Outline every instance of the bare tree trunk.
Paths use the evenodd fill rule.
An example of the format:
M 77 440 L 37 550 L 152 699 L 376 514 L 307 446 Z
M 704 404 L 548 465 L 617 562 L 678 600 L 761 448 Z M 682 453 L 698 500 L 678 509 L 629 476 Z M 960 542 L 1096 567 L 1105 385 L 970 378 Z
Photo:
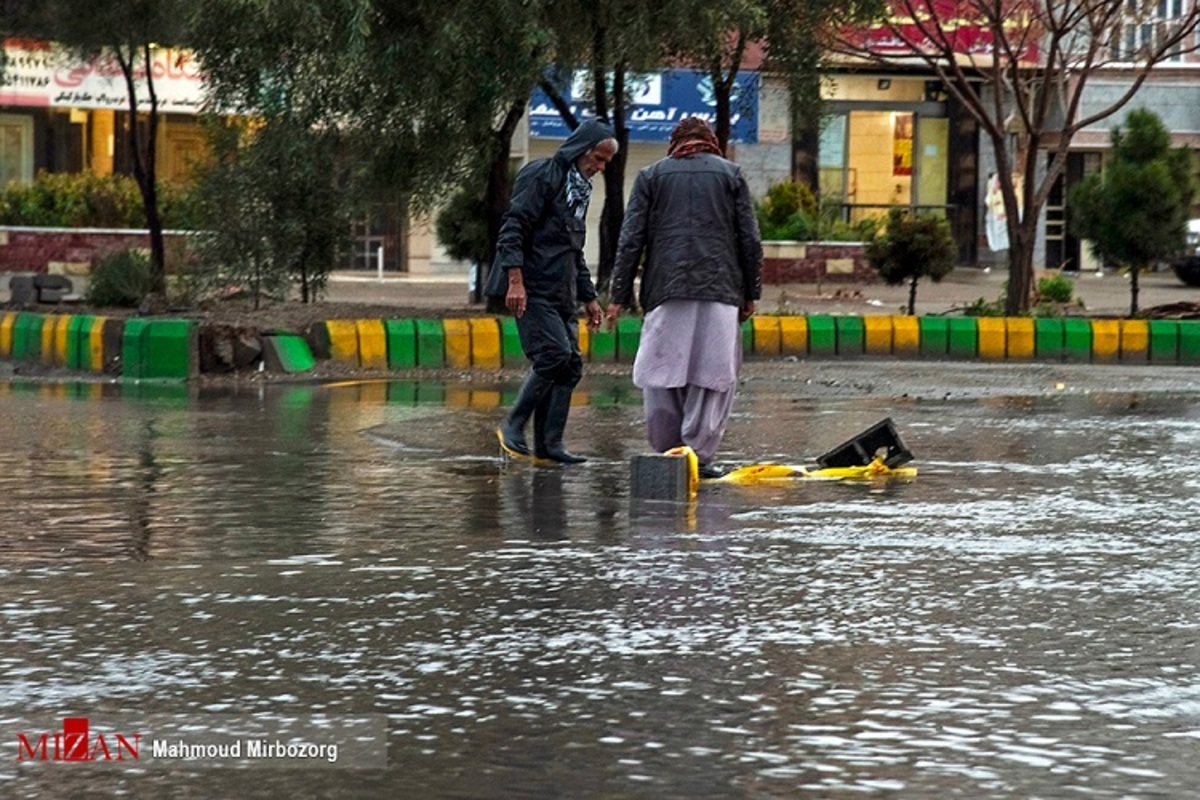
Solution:
M 508 208 L 511 199 L 510 160 L 512 137 L 525 109 L 525 100 L 519 100 L 510 105 L 498 129 L 493 132 L 485 199 L 485 212 L 488 236 L 482 263 L 475 264 L 474 288 L 471 299 L 473 303 L 482 303 L 484 286 L 494 260 L 497 241 L 504 213 Z
M 1135 266 L 1130 269 L 1130 283 L 1131 295 L 1130 318 L 1136 317 L 1138 310 L 1139 282 L 1139 275 L 1142 270 L 1140 266 Z
M 915 316 L 915 303 L 917 291 L 918 280 L 918 276 L 914 274 L 911 279 L 908 302 L 907 316 Z
M 593 79 L 596 93 L 595 108 L 598 116 L 608 116 L 617 138 L 618 152 L 604 170 L 605 199 L 600 222 L 599 262 L 593 272 L 594 283 L 599 291 L 607 287 L 615 262 L 616 250 L 624 214 L 624 182 L 628 148 L 629 132 L 625 122 L 625 83 L 626 67 L 624 63 L 613 65 L 612 70 L 613 79 L 611 115 L 608 111 L 604 61 L 598 60 L 593 69 Z M 604 29 L 597 29 L 594 47 L 596 52 L 604 52 L 603 41 Z
M 132 44 L 127 52 L 119 46 L 114 47 L 124 78 L 128 95 L 130 112 L 130 142 L 133 155 L 133 173 L 141 193 L 150 241 L 150 264 L 151 290 L 156 293 L 165 293 L 165 246 L 162 223 L 157 200 L 156 158 L 158 125 L 158 103 L 153 78 L 152 49 L 148 43 L 141 46 L 141 56 L 145 66 L 145 78 L 150 101 L 145 142 L 142 141 L 138 123 L 138 102 L 133 72 L 138 58 L 138 46 Z

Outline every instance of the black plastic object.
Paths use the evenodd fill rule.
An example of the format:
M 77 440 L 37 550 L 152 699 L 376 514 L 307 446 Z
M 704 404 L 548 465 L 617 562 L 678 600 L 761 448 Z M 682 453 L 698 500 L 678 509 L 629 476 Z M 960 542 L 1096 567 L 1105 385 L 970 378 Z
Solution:
M 818 457 L 817 464 L 823 468 L 861 466 L 869 465 L 877 455 L 882 456 L 884 464 L 889 468 L 895 468 L 913 460 L 913 455 L 903 444 L 891 418 L 887 418 L 864 431 L 853 438 Z

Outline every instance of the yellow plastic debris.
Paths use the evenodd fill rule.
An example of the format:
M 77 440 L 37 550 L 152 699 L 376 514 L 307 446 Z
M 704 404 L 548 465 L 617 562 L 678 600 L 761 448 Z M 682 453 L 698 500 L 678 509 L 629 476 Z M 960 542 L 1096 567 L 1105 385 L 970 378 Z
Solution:
M 676 456 L 681 455 L 686 456 L 688 464 L 688 483 L 689 497 L 695 498 L 697 494 L 700 481 L 699 474 L 699 463 L 698 458 L 692 449 L 687 446 L 683 446 L 666 450 L 664 455 Z
M 810 469 L 806 467 L 767 463 L 750 465 L 736 469 L 715 480 L 722 482 L 745 484 L 796 479 L 848 480 L 909 479 L 916 478 L 918 468 L 905 466 L 888 468 L 881 458 L 876 458 L 867 466 L 858 466 Z

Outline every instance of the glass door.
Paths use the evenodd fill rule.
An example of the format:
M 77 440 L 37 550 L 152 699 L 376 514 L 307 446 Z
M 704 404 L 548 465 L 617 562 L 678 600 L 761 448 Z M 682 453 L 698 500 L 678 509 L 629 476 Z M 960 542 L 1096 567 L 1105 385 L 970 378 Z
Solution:
M 33 162 L 33 120 L 30 116 L 10 114 L 0 114 L 0 190 L 11 182 L 31 183 L 34 177 Z

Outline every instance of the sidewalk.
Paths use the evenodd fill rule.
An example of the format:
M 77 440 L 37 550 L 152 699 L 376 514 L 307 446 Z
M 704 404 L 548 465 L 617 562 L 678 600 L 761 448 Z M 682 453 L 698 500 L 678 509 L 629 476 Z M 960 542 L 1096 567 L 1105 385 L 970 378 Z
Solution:
M 411 275 L 404 273 L 385 273 L 382 280 L 376 272 L 335 271 L 329 275 L 325 302 L 429 310 L 431 314 L 479 313 L 484 306 L 471 303 L 466 274 Z M 903 314 L 907 309 L 908 285 L 889 286 L 881 282 L 872 284 L 837 283 L 766 285 L 757 309 L 760 313 L 802 316 L 816 314 L 855 315 L 861 316 Z M 1003 299 L 1007 274 L 1003 268 L 982 269 L 965 267 L 956 269 L 939 283 L 926 280 L 917 284 L 916 315 L 937 315 L 954 313 L 980 299 L 991 302 Z M 1082 313 L 1086 316 L 1120 318 L 1129 315 L 1130 291 L 1128 276 L 1115 272 L 1089 273 L 1063 273 L 1076 283 L 1074 297 L 1083 301 Z M 1200 289 L 1182 284 L 1169 269 L 1141 275 L 1138 310 L 1179 302 L 1200 302 Z M 0 304 L 9 301 L 8 276 L 0 276 Z M 86 278 L 73 276 L 74 296 L 81 296 L 86 288 Z
M 470 303 L 466 276 L 385 274 L 381 281 L 376 273 L 337 271 L 329 277 L 326 300 L 330 302 L 384 304 L 447 310 L 480 308 Z M 758 309 L 761 313 L 798 315 L 825 314 L 881 315 L 906 313 L 909 286 L 890 286 L 882 283 L 864 285 L 843 283 L 766 285 Z M 915 310 L 918 315 L 933 315 L 956 311 L 982 298 L 990 303 L 1004 297 L 1007 274 L 1005 269 L 957 268 L 939 283 L 926 280 L 918 284 Z M 1120 318 L 1128 315 L 1130 306 L 1129 277 L 1116 272 L 1090 273 L 1063 273 L 1076 283 L 1074 297 L 1083 301 L 1086 316 Z M 1139 310 L 1177 302 L 1200 302 L 1200 289 L 1182 284 L 1170 270 L 1142 274 L 1139 281 Z

